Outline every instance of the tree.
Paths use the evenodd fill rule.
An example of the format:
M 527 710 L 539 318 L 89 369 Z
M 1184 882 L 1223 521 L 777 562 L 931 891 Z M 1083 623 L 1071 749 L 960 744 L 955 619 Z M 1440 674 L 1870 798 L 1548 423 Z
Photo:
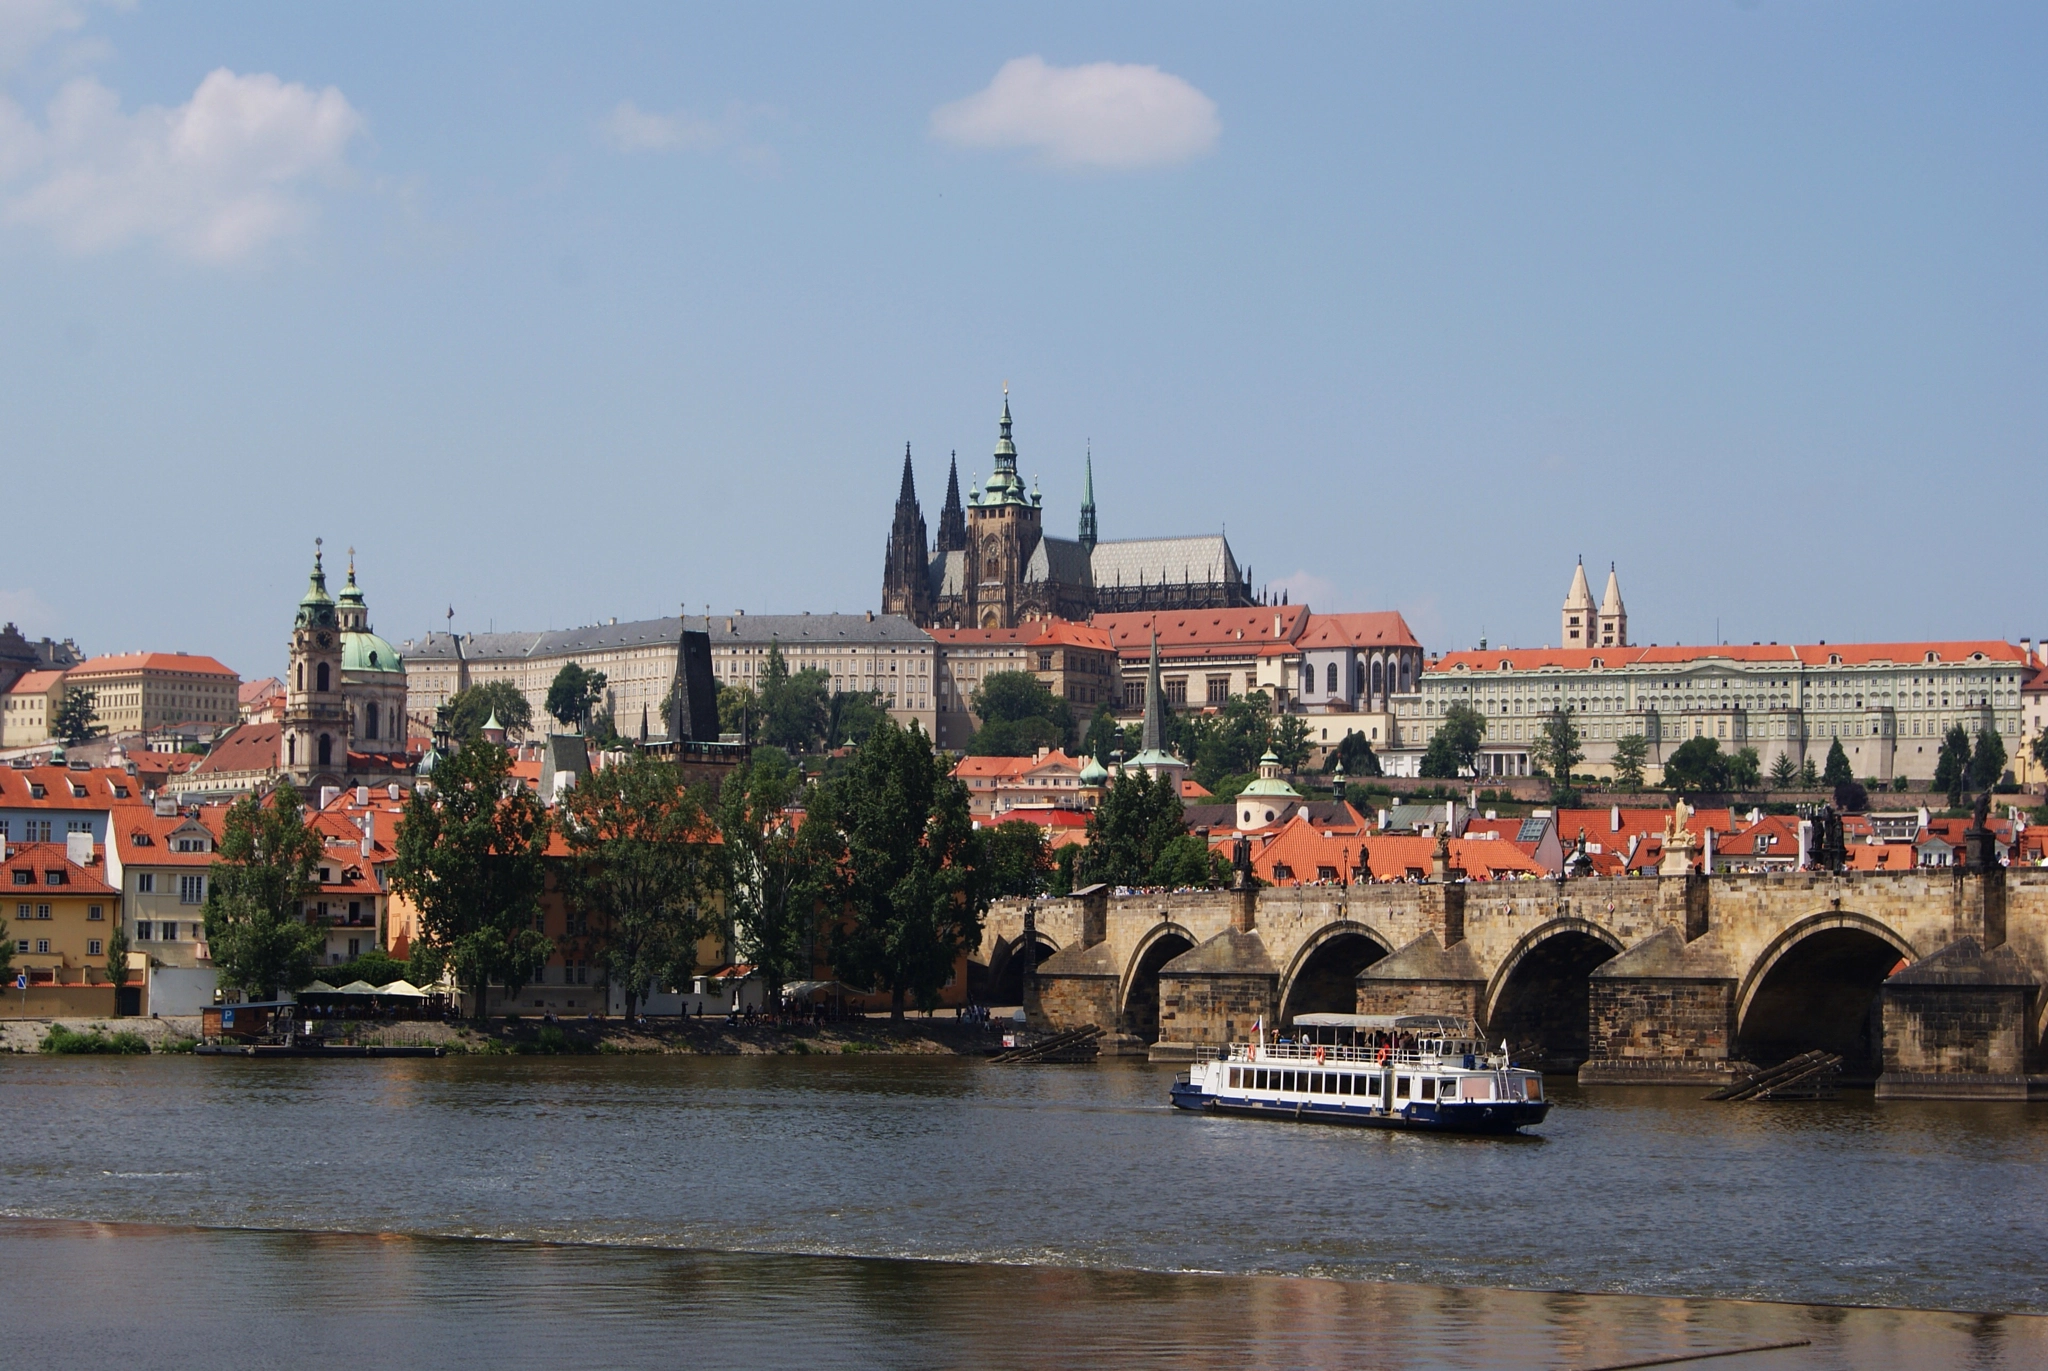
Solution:
M 307 826 L 299 795 L 289 782 L 281 780 L 267 800 L 250 793 L 230 807 L 209 873 L 205 923 L 212 958 L 221 980 L 258 1000 L 273 1000 L 280 991 L 294 991 L 311 981 L 326 935 L 306 923 L 305 902 L 317 889 L 312 875 L 324 849 L 320 835 Z
M 2000 734 L 1994 729 L 1978 732 L 1971 758 L 1969 773 L 1971 788 L 1978 790 L 1988 790 L 1997 785 L 2003 776 L 2007 759 L 2007 753 Z
M 1838 737 L 1832 741 L 1821 775 L 1822 785 L 1831 789 L 1844 783 L 1854 781 L 1854 774 L 1840 741 Z
M 67 746 L 75 746 L 105 734 L 106 729 L 99 724 L 96 708 L 97 691 L 83 688 L 65 691 L 50 725 L 51 733 Z
M 1036 895 L 1043 892 L 1054 870 L 1054 864 L 1043 827 L 1026 821 L 1014 820 L 980 831 L 983 849 L 981 862 L 988 875 L 988 892 L 991 897 Z
M 1123 886 L 1147 885 L 1167 844 L 1187 833 L 1185 810 L 1173 778 L 1163 773 L 1155 780 L 1141 770 L 1130 770 L 1112 779 L 1087 825 L 1088 842 L 1079 861 L 1076 878 L 1084 885 L 1100 882 Z
M 1053 869 L 1048 878 L 1047 893 L 1057 896 L 1071 895 L 1076 887 L 1077 866 L 1082 852 L 1080 845 L 1071 843 L 1062 846 L 1055 851 L 1053 862 Z
M 685 986 L 696 967 L 697 943 L 711 924 L 706 910 L 718 882 L 712 826 L 701 795 L 691 793 L 675 765 L 645 753 L 633 753 L 623 761 L 589 773 L 566 793 L 558 822 L 572 858 L 562 883 L 575 911 L 601 918 L 597 951 L 610 983 L 624 989 L 628 1021 L 635 1015 L 643 986 Z
M 1364 733 L 1353 732 L 1348 734 L 1325 757 L 1322 769 L 1325 774 L 1332 773 L 1340 762 L 1349 778 L 1376 777 L 1384 774 L 1381 764 Z
M 1696 737 L 1680 745 L 1665 762 L 1664 777 L 1666 784 L 1682 792 L 1718 792 L 1729 789 L 1728 758 L 1721 753 L 1717 739 Z
M 1297 772 L 1306 765 L 1312 747 L 1309 726 L 1299 715 L 1284 714 L 1274 720 L 1269 732 L 1269 746 L 1283 768 L 1291 772 Z
M 995 719 L 986 723 L 971 736 L 965 750 L 969 755 L 1027 757 L 1034 756 L 1040 747 L 1050 749 L 1060 746 L 1063 739 L 1056 726 L 1044 718 L 1028 718 L 1020 720 Z
M 993 672 L 983 679 L 970 696 L 969 709 L 985 725 L 998 721 L 1021 723 L 1027 720 L 1042 720 L 1052 728 L 1056 741 L 1051 745 L 1064 747 L 1072 738 L 1074 722 L 1068 702 L 1054 694 L 1037 676 L 1027 670 Z
M 117 921 L 106 941 L 106 966 L 109 983 L 117 988 L 127 985 L 129 974 L 127 959 L 130 944 L 125 929 Z
M 774 1002 L 785 982 L 805 976 L 811 969 L 822 884 L 821 827 L 790 811 L 802 788 L 802 776 L 778 748 L 757 748 L 746 766 L 728 775 L 721 789 L 718 806 L 726 911 L 732 925 L 736 958 L 760 970 Z
M 1798 768 L 1787 752 L 1781 752 L 1774 761 L 1768 774 L 1772 789 L 1783 790 L 1792 788 L 1798 778 Z
M 607 682 L 606 673 L 589 671 L 572 661 L 563 665 L 552 682 L 545 698 L 545 711 L 566 727 L 581 728 L 588 724 L 594 708 L 603 698 Z
M 1644 770 L 1648 755 L 1649 744 L 1646 736 L 1640 733 L 1629 733 L 1616 741 L 1613 757 L 1614 776 L 1617 783 L 1630 791 L 1640 790 L 1644 783 Z
M 1232 875 L 1229 861 L 1221 853 L 1215 852 L 1202 837 L 1190 833 L 1184 833 L 1163 843 L 1150 875 L 1150 884 L 1165 888 L 1213 888 L 1228 884 Z
M 1274 744 L 1271 702 L 1263 692 L 1231 696 L 1215 716 L 1180 716 L 1182 733 L 1178 743 L 1179 755 L 1192 761 L 1194 778 L 1213 792 L 1225 777 L 1254 774 L 1264 753 Z
M 1081 745 L 1083 752 L 1094 757 L 1101 764 L 1107 767 L 1113 752 L 1122 747 L 1122 734 L 1111 708 L 1107 703 L 1098 706 L 1091 719 Z
M 879 724 L 889 717 L 880 691 L 848 691 L 829 696 L 828 742 L 833 746 L 858 745 L 865 742 Z
M 1746 746 L 1735 751 L 1728 761 L 1728 775 L 1731 788 L 1744 791 L 1754 791 L 1761 783 L 1761 757 L 1755 748 Z
M 830 725 L 829 674 L 814 667 L 791 673 L 777 643 L 772 642 L 758 685 L 759 711 L 755 738 L 796 755 L 815 752 L 825 743 Z
M 893 1016 L 900 1019 L 907 1000 L 931 1011 L 962 955 L 977 943 L 988 896 L 966 790 L 934 751 L 921 729 L 901 729 L 892 721 L 878 727 L 842 770 L 819 786 L 804 826 L 819 825 L 827 907 L 843 916 L 832 930 L 833 963 L 843 981 L 888 989 Z
M 1869 809 L 1869 799 L 1866 787 L 1853 779 L 1835 785 L 1833 792 L 1833 800 L 1836 810 L 1845 813 L 1863 813 Z
M 519 737 L 532 726 L 531 706 L 524 694 L 509 681 L 499 680 L 473 686 L 455 693 L 447 702 L 449 729 L 458 741 L 467 741 L 479 738 L 486 723 L 494 715 L 509 737 Z
M 1950 726 L 1945 734 L 1937 759 L 1933 781 L 1933 790 L 1947 793 L 1950 808 L 1961 807 L 1963 793 L 1968 789 L 1971 751 L 1969 737 L 1962 724 L 1957 723 Z
M 750 741 L 753 727 L 760 715 L 759 701 L 754 691 L 745 685 L 727 684 L 719 688 L 717 699 L 720 732 L 740 736 Z M 672 686 L 669 695 L 662 704 L 662 716 L 665 721 L 671 716 L 674 692 L 678 687 Z
M 1812 758 L 1807 757 L 1798 771 L 1797 783 L 1801 789 L 1812 790 L 1820 788 L 1820 777 L 1818 768 Z
M 11 924 L 6 919 L 0 919 L 0 978 L 11 980 L 13 973 L 13 959 L 15 955 L 15 940 L 12 936 Z
M 1431 739 L 1421 763 L 1421 774 L 1426 777 L 1455 778 L 1474 769 L 1479 748 L 1486 732 L 1486 717 L 1471 706 L 1460 703 L 1450 706 L 1441 725 Z
M 431 784 L 415 788 L 400 821 L 391 885 L 419 910 L 419 940 L 436 962 L 452 971 L 459 987 L 472 995 L 476 1018 L 486 1018 L 488 987 L 496 982 L 513 997 L 544 969 L 552 946 L 538 927 L 545 876 L 543 858 L 550 822 L 538 799 L 523 786 L 508 783 L 510 760 L 503 748 L 471 744 L 436 765 Z
M 1572 792 L 1571 780 L 1574 768 L 1584 755 L 1580 733 L 1573 719 L 1573 710 L 1568 706 L 1553 707 L 1540 726 L 1537 739 L 1531 750 L 1531 761 L 1551 777 L 1551 792 L 1553 800 L 1562 803 L 1560 796 Z
M 2032 741 L 2030 748 L 2034 761 L 2045 770 L 2048 770 L 2048 729 L 2043 729 Z

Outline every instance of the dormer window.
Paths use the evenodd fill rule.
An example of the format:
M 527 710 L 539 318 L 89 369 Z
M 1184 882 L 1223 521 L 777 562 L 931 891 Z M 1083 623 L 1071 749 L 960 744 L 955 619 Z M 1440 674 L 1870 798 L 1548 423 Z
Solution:
M 70 785 L 71 794 L 75 798 L 86 798 L 88 793 L 85 787 L 73 781 Z
M 153 846 L 153 839 L 149 834 L 142 832 L 135 832 L 130 835 L 130 845 L 136 847 L 148 847 Z
M 46 788 L 39 782 L 31 782 L 30 787 L 31 798 L 41 799 L 46 797 Z

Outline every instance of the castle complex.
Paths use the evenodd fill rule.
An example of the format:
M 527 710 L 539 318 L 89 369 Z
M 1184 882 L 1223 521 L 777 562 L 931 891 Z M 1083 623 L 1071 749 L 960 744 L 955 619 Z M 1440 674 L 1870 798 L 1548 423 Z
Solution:
M 962 507 L 956 462 L 952 464 L 935 544 L 927 541 L 927 529 L 916 495 L 910 451 L 906 448 L 899 495 L 885 555 L 882 611 L 906 617 L 921 627 L 1004 629 L 1032 620 L 1052 618 L 1083 620 L 1097 612 L 1223 609 L 1259 604 L 1223 535 L 1099 541 L 1089 457 L 1076 540 L 1045 535 L 1041 527 L 1042 498 L 1035 488 L 1027 492 L 1020 478 L 1006 388 L 992 473 Z

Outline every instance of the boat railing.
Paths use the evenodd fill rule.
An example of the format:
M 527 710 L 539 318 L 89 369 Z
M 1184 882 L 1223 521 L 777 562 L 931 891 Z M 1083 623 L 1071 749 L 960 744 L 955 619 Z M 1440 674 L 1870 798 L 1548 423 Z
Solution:
M 1388 1064 L 1436 1069 L 1492 1070 L 1506 1064 L 1490 1054 L 1461 1054 L 1413 1049 L 1289 1043 L 1237 1044 L 1214 1052 L 1215 1056 L 1232 1062 L 1281 1063 L 1305 1063 L 1321 1066 L 1336 1064 L 1376 1067 Z

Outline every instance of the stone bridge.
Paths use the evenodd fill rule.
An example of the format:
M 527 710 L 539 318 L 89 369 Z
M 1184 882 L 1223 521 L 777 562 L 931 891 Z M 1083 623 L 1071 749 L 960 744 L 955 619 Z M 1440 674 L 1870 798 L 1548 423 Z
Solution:
M 1668 1083 L 1724 1080 L 1743 1063 L 1770 1064 L 1814 1047 L 1841 1053 L 1847 1079 L 1875 1080 L 1890 1094 L 2027 1096 L 2029 1064 L 2040 1055 L 2048 952 L 2048 870 L 1993 868 L 1862 874 L 1673 875 L 1510 882 L 1461 881 L 1118 895 L 1101 886 L 1067 898 L 999 901 L 987 918 L 980 953 L 991 1003 L 1023 1003 L 1033 1024 L 1054 1030 L 1092 1023 L 1115 1028 L 1120 1046 L 1166 1060 L 1246 1037 L 1255 1019 L 1275 1028 L 1304 1012 L 1466 1013 L 1524 1061 L 1598 1081 Z

